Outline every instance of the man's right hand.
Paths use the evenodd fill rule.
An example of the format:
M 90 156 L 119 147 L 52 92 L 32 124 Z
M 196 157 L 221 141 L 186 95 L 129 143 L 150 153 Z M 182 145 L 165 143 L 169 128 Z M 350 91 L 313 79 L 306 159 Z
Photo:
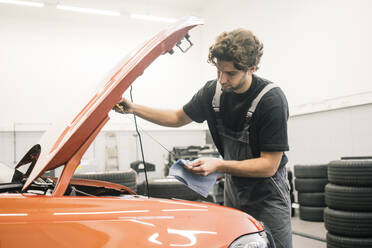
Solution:
M 119 103 L 115 105 L 113 109 L 117 112 L 119 113 L 126 114 L 130 113 L 133 114 L 133 103 L 124 98 L 122 98 L 122 99 Z
M 133 103 L 124 98 L 118 103 L 114 106 L 113 110 L 119 113 L 126 114 L 130 113 L 135 115 L 141 118 L 159 125 L 170 127 L 178 127 L 186 125 L 192 121 L 184 112 L 182 108 L 177 110 L 165 109 L 161 109 L 153 108 Z

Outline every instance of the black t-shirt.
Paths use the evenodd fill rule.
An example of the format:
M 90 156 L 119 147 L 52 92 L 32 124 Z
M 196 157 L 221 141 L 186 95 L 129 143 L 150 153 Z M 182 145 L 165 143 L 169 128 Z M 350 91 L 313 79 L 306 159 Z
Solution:
M 285 96 L 281 89 L 278 87 L 271 90 L 265 94 L 259 103 L 252 117 L 252 122 L 249 131 L 249 138 L 253 156 L 260 157 L 260 152 L 289 151 L 287 131 L 287 122 L 289 114 L 287 101 Z M 225 127 L 235 131 L 242 131 L 245 120 L 245 116 L 252 102 L 266 85 L 272 82 L 254 75 L 253 75 L 251 87 L 246 92 L 239 94 L 232 92 L 224 92 L 221 94 L 220 109 L 220 113 Z M 224 154 L 216 128 L 216 115 L 212 107 L 212 100 L 215 93 L 217 80 L 213 80 L 207 82 L 193 97 L 183 108 L 184 112 L 194 121 L 201 123 L 207 119 L 209 128 L 215 144 L 222 156 Z M 280 166 L 284 166 L 288 160 L 284 152 Z

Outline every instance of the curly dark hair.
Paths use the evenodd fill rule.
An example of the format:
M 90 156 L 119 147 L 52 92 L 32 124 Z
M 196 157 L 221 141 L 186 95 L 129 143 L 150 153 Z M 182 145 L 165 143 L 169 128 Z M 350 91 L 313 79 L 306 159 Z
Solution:
M 230 32 L 224 32 L 217 37 L 216 43 L 212 45 L 209 49 L 208 62 L 216 66 L 217 60 L 228 61 L 232 61 L 236 69 L 241 70 L 246 72 L 250 68 L 254 66 L 258 69 L 258 65 L 263 54 L 263 45 L 258 39 L 251 31 L 244 29 L 237 29 Z

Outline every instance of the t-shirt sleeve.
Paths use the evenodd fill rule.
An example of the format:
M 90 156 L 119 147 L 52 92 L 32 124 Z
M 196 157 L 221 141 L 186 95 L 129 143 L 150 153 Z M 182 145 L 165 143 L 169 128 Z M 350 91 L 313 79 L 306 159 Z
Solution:
M 258 130 L 258 141 L 261 152 L 262 151 L 272 152 L 277 151 L 289 151 L 287 128 L 287 122 L 289 113 L 288 106 L 284 93 L 279 89 L 268 95 L 268 97 L 262 99 L 262 106 L 260 106 L 262 113 L 259 119 Z
M 208 110 L 211 106 L 210 98 L 211 92 L 211 86 L 212 88 L 211 82 L 208 82 L 207 84 L 196 93 L 188 103 L 183 106 L 183 109 L 186 114 L 194 121 L 200 123 L 204 122 L 207 118 L 208 112 Z

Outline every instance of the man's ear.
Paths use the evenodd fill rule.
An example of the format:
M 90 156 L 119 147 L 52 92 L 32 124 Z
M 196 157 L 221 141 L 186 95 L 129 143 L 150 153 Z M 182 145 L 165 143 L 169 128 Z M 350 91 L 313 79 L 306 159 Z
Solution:
M 250 73 L 254 73 L 257 69 L 257 66 L 253 66 L 248 69 Z
M 248 74 L 251 75 L 256 71 L 257 67 L 255 66 L 251 66 L 253 67 L 250 67 L 247 71 Z

